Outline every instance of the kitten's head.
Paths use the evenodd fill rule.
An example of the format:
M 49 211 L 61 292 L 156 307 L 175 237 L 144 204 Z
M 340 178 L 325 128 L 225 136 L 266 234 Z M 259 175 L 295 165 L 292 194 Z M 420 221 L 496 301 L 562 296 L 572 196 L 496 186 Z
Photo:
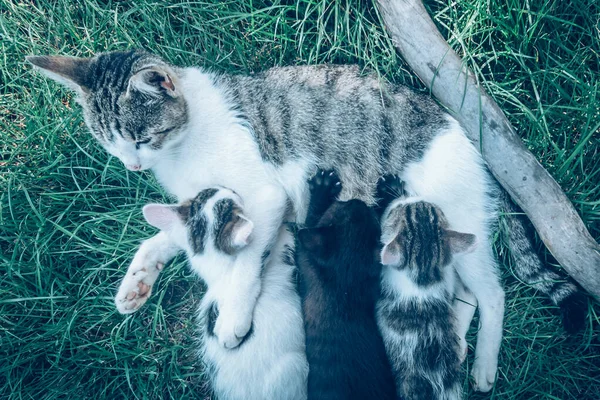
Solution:
M 195 198 L 183 202 L 177 205 L 150 204 L 143 207 L 143 214 L 148 223 L 160 229 L 168 234 L 172 240 L 188 253 L 192 257 L 210 257 L 212 261 L 230 260 L 250 242 L 253 229 L 253 224 L 243 213 L 241 198 L 234 192 L 225 188 L 210 188 L 202 190 Z
M 94 136 L 110 154 L 119 158 L 129 170 L 142 170 L 150 168 L 177 143 L 179 134 L 187 121 L 187 105 L 182 95 L 179 79 L 174 68 L 159 58 L 140 50 L 131 51 L 102 53 L 90 58 L 80 58 L 57 56 L 31 56 L 26 59 L 48 76 L 74 90 L 77 94 L 77 100 L 83 107 L 86 124 Z
M 441 209 L 433 204 L 421 201 L 409 202 L 401 201 L 392 204 L 384 214 L 382 218 L 382 242 L 384 246 L 381 252 L 381 263 L 385 265 L 407 270 L 414 281 L 418 284 L 424 286 L 438 282 L 443 279 L 442 269 L 451 264 L 454 255 L 473 251 L 476 246 L 476 235 L 458 232 L 448 229 L 448 223 Z
M 358 200 L 351 200 L 346 202 L 337 201 L 332 204 L 322 217 L 316 227 L 303 229 L 298 232 L 298 248 L 297 253 L 307 258 L 315 265 L 342 285 L 363 284 L 365 277 L 378 277 L 380 273 L 379 257 L 378 253 L 379 247 L 380 227 L 375 212 L 363 202 Z

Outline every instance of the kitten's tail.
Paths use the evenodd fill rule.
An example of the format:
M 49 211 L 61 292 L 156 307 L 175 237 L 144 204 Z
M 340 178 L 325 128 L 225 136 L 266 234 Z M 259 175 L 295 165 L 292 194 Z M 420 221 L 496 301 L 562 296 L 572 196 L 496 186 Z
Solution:
M 533 226 L 518 206 L 514 204 L 507 192 L 501 189 L 501 207 L 504 214 L 504 220 L 510 253 L 514 262 L 514 273 L 517 278 L 541 292 L 549 296 L 550 300 L 561 309 L 562 320 L 565 330 L 570 333 L 576 333 L 584 327 L 587 313 L 587 297 L 571 278 L 558 271 L 554 271 L 542 262 L 535 250 L 533 244 Z

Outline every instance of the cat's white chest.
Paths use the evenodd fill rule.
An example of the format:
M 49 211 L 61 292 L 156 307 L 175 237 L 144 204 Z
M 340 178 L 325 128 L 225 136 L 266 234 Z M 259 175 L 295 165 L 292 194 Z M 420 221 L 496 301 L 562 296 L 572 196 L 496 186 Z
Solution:
M 154 174 L 161 185 L 169 194 L 176 197 L 178 201 L 195 197 L 199 191 L 211 185 L 214 180 L 210 168 L 201 169 L 195 170 L 191 168 L 183 161 L 179 164 L 172 162 L 167 162 L 161 163 L 158 167 L 153 169 Z

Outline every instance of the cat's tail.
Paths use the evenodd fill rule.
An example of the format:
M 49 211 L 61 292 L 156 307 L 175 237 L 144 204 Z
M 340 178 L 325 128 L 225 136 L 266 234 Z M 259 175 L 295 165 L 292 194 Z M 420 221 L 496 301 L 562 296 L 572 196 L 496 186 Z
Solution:
M 532 224 L 517 205 L 513 203 L 506 191 L 501 189 L 501 206 L 504 216 L 503 220 L 510 253 L 513 260 L 514 267 L 513 271 L 517 278 L 532 287 L 548 296 L 552 302 L 560 308 L 564 327 L 567 332 L 572 333 L 579 332 L 584 326 L 587 313 L 587 297 L 581 289 L 576 285 L 572 279 L 544 264 L 534 249 L 533 240 L 534 236 Z

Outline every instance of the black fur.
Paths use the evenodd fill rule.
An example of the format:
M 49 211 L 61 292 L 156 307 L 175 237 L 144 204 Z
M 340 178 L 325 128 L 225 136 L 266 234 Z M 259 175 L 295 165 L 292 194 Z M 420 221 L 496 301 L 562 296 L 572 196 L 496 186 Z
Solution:
M 379 284 L 381 267 L 378 261 L 378 244 L 380 229 L 375 212 L 362 201 L 332 202 L 339 191 L 335 176 L 321 172 L 311 183 L 311 201 L 307 221 L 318 221 L 315 225 L 299 231 L 297 235 L 296 259 L 300 273 L 300 291 L 302 299 L 306 334 L 306 351 L 309 364 L 308 399 L 396 399 L 396 390 L 394 380 L 381 336 L 378 330 L 375 318 L 375 306 L 380 290 Z

